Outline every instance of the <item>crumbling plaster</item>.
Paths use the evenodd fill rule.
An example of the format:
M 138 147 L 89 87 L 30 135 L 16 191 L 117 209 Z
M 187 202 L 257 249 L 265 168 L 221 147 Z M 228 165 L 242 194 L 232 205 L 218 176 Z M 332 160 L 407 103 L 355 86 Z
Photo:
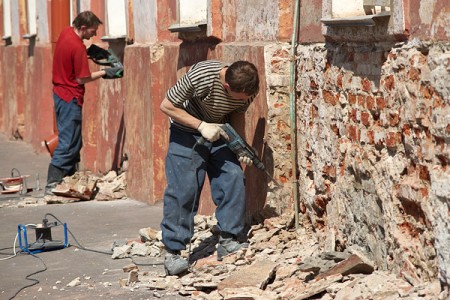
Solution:
M 448 66 L 448 55 L 450 48 L 449 43 L 433 44 L 414 41 L 398 44 L 326 44 L 304 45 L 298 47 L 297 74 L 297 112 L 300 200 L 304 215 L 322 237 L 322 244 L 331 251 L 352 248 L 367 254 L 379 268 L 393 270 L 405 277 L 428 280 L 439 275 L 443 282 L 450 282 L 449 264 L 450 230 L 448 219 L 450 193 L 444 182 L 449 182 L 449 103 L 450 95 Z M 287 111 L 280 112 L 274 119 L 277 98 L 286 104 L 286 90 L 278 87 L 274 79 L 268 94 L 272 114 L 268 132 L 278 130 L 279 121 L 287 119 Z M 287 162 L 286 151 L 288 147 L 281 134 L 269 137 L 274 151 L 274 161 Z M 280 208 L 290 206 L 282 201 L 277 203 Z M 284 168 L 275 163 L 278 173 Z

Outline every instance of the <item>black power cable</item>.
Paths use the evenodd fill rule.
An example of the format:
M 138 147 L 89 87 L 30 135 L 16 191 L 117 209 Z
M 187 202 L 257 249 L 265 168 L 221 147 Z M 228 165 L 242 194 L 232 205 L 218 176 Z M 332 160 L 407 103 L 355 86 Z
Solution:
M 20 292 L 27 288 L 35 285 L 39 283 L 40 283 L 40 281 L 36 279 L 32 278 L 29 278 L 29 277 L 46 271 L 47 270 L 47 266 L 43 260 L 39 257 L 33 254 L 29 253 L 32 256 L 40 260 L 44 266 L 44 269 L 42 269 L 27 275 L 25 278 L 26 280 L 33 281 L 31 284 L 21 287 L 13 296 L 8 299 L 11 300 L 15 298 Z

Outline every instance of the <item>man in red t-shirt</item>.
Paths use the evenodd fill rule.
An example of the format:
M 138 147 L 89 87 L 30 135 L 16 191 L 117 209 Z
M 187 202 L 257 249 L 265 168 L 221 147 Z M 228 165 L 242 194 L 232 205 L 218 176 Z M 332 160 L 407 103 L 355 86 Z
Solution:
M 85 88 L 84 84 L 101 78 L 111 79 L 122 77 L 123 72 L 123 68 L 119 67 L 107 68 L 99 71 L 91 72 L 89 68 L 88 57 L 86 47 L 82 41 L 87 40 L 96 35 L 97 30 L 102 21 L 93 13 L 88 10 L 79 14 L 74 20 L 71 27 L 67 27 L 61 33 L 56 44 L 53 60 L 53 90 L 54 106 L 58 131 L 58 144 L 53 154 L 48 170 L 47 184 L 45 190 L 45 194 L 52 194 L 51 190 L 62 181 L 65 176 L 75 174 L 77 164 L 80 160 L 80 152 L 82 145 L 81 127 L 83 98 L 84 98 Z

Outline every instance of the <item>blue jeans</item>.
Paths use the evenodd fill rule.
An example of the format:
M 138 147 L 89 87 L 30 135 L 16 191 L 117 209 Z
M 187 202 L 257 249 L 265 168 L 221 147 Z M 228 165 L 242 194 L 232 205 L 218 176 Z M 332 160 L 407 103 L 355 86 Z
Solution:
M 191 239 L 194 231 L 194 217 L 198 210 L 200 193 L 207 173 L 210 181 L 212 198 L 216 206 L 216 217 L 218 221 L 218 228 L 224 233 L 239 237 L 243 232 L 245 225 L 245 196 L 244 173 L 236 156 L 221 139 L 213 143 L 207 142 L 203 145 L 198 145 L 193 149 L 195 143 L 200 135 L 183 131 L 173 126 L 171 128 L 168 152 L 166 158 L 166 175 L 167 185 L 164 196 L 164 211 L 161 226 L 163 242 L 166 248 L 173 251 L 184 250 Z
M 73 173 L 76 165 L 80 160 L 80 151 L 82 147 L 82 108 L 77 104 L 77 100 L 73 99 L 69 104 L 53 93 L 54 103 L 54 107 L 56 115 L 56 120 L 58 132 L 58 144 L 51 160 L 51 164 L 63 170 L 68 174 Z

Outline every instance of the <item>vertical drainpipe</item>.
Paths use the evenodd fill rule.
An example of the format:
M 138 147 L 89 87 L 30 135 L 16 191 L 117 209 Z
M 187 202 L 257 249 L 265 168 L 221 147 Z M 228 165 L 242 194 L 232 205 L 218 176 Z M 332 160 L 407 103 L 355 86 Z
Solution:
M 50 27 L 51 37 L 52 55 L 53 55 L 57 40 L 61 32 L 64 28 L 70 24 L 70 0 L 51 0 L 51 20 Z M 56 118 L 54 114 L 53 123 L 53 129 L 54 135 L 57 135 L 57 131 Z M 49 140 L 54 140 L 55 137 L 50 137 Z
M 70 0 L 51 0 L 51 32 L 52 53 L 53 53 L 57 40 L 61 32 L 65 27 L 70 25 Z
M 297 155 L 297 137 L 296 114 L 295 82 L 295 74 L 296 60 L 295 58 L 297 42 L 297 35 L 299 24 L 299 4 L 300 0 L 296 0 L 293 21 L 293 29 L 291 47 L 290 77 L 290 112 L 291 134 L 291 155 L 293 174 L 293 197 L 295 213 L 295 226 L 297 230 L 299 226 L 299 201 L 298 197 L 299 189 L 299 181 L 297 177 L 298 170 Z

